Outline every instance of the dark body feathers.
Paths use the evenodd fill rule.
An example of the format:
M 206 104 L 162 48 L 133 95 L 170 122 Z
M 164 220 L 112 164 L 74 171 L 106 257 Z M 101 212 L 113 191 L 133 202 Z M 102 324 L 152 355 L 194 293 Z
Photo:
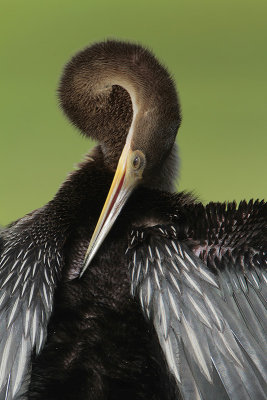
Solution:
M 64 260 L 54 299 L 54 309 L 48 328 L 48 339 L 39 357 L 34 357 L 29 392 L 29 399 L 116 399 L 125 397 L 131 399 L 178 399 L 177 391 L 173 377 L 169 375 L 154 329 L 145 319 L 136 300 L 132 299 L 130 292 L 130 279 L 125 252 L 129 244 L 130 232 L 133 227 L 153 222 L 167 225 L 174 223 L 177 228 L 177 237 L 204 260 L 211 270 L 224 267 L 218 254 L 222 254 L 237 257 L 250 249 L 266 249 L 266 205 L 262 202 L 243 202 L 237 207 L 235 203 L 224 204 L 211 203 L 206 206 L 194 201 L 189 194 L 171 194 L 144 188 L 138 189 L 129 200 L 124 211 L 117 220 L 108 239 L 104 243 L 82 279 L 78 278 L 84 255 L 101 207 L 107 193 L 113 174 L 103 167 L 101 155 L 95 152 L 94 159 L 84 162 L 79 170 L 72 173 L 51 202 L 40 211 L 33 212 L 30 224 L 26 224 L 35 244 L 53 239 L 60 238 L 59 250 L 64 254 Z M 6 230 L 11 231 L 16 228 L 16 223 Z
M 266 229 L 266 205 L 259 202 L 241 203 L 238 208 L 235 203 L 224 204 L 212 203 L 205 207 L 199 203 L 194 203 L 191 197 L 185 194 L 171 194 L 140 188 L 132 197 L 113 228 L 109 239 L 102 246 L 89 269 L 82 279 L 73 279 L 79 273 L 92 231 L 87 228 L 96 222 L 91 220 L 91 206 L 89 198 L 81 204 L 76 204 L 75 210 L 80 210 L 68 228 L 68 235 L 64 246 L 65 264 L 55 297 L 55 306 L 48 330 L 48 340 L 42 353 L 33 363 L 32 379 L 30 389 L 30 399 L 71 399 L 115 399 L 125 397 L 135 399 L 178 399 L 173 378 L 168 375 L 153 327 L 146 322 L 139 308 L 138 302 L 130 297 L 130 280 L 125 253 L 128 246 L 128 238 L 132 227 L 148 220 L 152 220 L 166 224 L 175 223 L 178 228 L 178 239 L 199 254 L 213 271 L 214 265 L 223 268 L 217 255 L 219 246 L 220 252 L 231 255 L 243 252 L 243 248 L 261 249 L 266 245 L 263 234 Z M 60 197 L 69 199 L 70 191 L 90 186 L 94 192 L 94 198 L 104 199 L 109 185 L 99 188 L 96 180 L 93 185 L 89 170 L 98 170 L 97 163 L 89 161 L 78 171 L 74 173 L 62 188 Z M 56 198 L 55 202 L 59 213 L 55 219 L 64 221 L 64 207 L 60 204 L 61 198 Z M 102 167 L 98 172 L 105 174 Z M 77 199 L 83 198 L 81 192 Z M 244 244 L 244 236 L 248 238 Z
M 91 199 L 75 205 L 75 211 L 80 210 L 68 228 L 68 235 L 64 246 L 65 264 L 56 294 L 54 312 L 48 328 L 48 340 L 42 353 L 33 364 L 32 379 L 30 390 L 30 398 L 68 399 L 100 399 L 105 398 L 116 399 L 126 397 L 131 399 L 144 398 L 165 398 L 165 386 L 169 379 L 165 370 L 162 374 L 162 359 L 155 335 L 146 323 L 137 303 L 130 295 L 130 284 L 125 252 L 127 248 L 129 228 L 134 221 L 134 216 L 141 205 L 144 216 L 152 215 L 163 220 L 170 217 L 164 209 L 160 210 L 163 200 L 159 197 L 152 211 L 150 201 L 154 196 L 153 191 L 147 189 L 139 190 L 129 203 L 124 214 L 116 223 L 108 241 L 103 246 L 82 279 L 77 278 L 80 271 L 87 246 L 100 209 L 92 213 Z M 61 189 L 60 197 L 55 201 L 59 214 L 55 219 L 64 221 L 64 208 L 61 204 L 61 197 L 69 201 L 70 191 L 74 191 L 77 196 L 77 200 L 82 198 L 76 190 L 83 192 L 83 187 L 90 188 L 90 197 L 99 198 L 98 204 L 104 201 L 110 182 L 100 186 L 90 173 L 95 173 L 99 166 L 99 173 L 108 176 L 100 163 L 88 161 L 79 171 L 75 172 Z M 144 190 L 146 194 L 147 204 L 143 202 Z M 182 203 L 186 202 L 186 196 L 182 196 Z M 175 398 L 170 393 L 166 398 Z M 175 392 L 173 387 L 169 393 Z

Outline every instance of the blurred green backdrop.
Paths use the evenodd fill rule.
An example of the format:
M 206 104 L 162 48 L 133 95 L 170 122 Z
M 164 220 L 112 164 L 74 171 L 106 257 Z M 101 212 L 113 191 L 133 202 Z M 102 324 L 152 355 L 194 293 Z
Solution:
M 183 123 L 178 135 L 181 163 L 179 189 L 194 190 L 203 202 L 267 197 L 266 178 L 266 129 L 267 123 L 266 102 L 267 84 L 266 80 L 267 62 L 266 42 L 267 36 L 266 14 L 267 4 L 266 0 L 164 0 L 131 0 L 48 0 L 44 1 L 28 0 L 1 0 L 0 43 L 1 47 L 0 136 L 0 177 L 1 181 L 0 210 L 0 223 L 5 224 L 46 203 L 55 193 L 66 175 L 81 158 L 92 144 L 78 134 L 58 108 L 56 94 L 57 83 L 64 63 L 77 51 L 92 42 L 109 37 L 138 41 L 152 48 L 157 56 L 166 64 L 177 82 L 183 110 Z

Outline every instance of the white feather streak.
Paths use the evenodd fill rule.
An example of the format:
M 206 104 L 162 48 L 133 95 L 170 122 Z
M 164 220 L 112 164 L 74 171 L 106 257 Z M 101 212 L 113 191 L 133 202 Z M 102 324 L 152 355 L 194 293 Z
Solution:
M 197 265 L 196 265 L 188 254 L 189 253 L 185 252 L 185 255 L 188 260 L 192 265 L 194 268 L 197 268 Z
M 203 268 L 204 267 L 199 267 L 199 270 L 202 275 L 203 275 L 204 279 L 210 283 L 214 286 L 218 288 L 218 285 L 216 281 L 212 276 L 211 273 L 210 273 Z
M 251 275 L 253 281 L 252 283 L 251 281 L 252 285 L 254 281 L 254 283 L 255 285 L 258 290 L 260 289 L 260 285 L 259 284 L 258 278 L 254 271 L 251 271 L 250 275 Z
M 9 274 L 1 286 L 2 287 L 4 287 L 7 282 L 8 282 L 13 275 L 14 274 L 10 273 Z
M 39 337 L 38 347 L 36 349 L 36 354 L 40 354 L 39 353 L 42 347 L 43 343 L 44 335 L 43 330 L 40 326 Z
M 165 244 L 165 247 L 169 255 L 172 257 L 172 254 L 168 246 Z
M 233 350 L 227 341 L 227 340 L 224 334 L 220 332 L 218 332 L 219 335 L 227 350 L 232 357 L 238 365 L 239 366 L 242 368 L 244 367 L 241 363 L 237 356 L 234 352 Z M 235 343 L 235 339 L 233 338 L 234 343 Z
M 195 355 L 195 357 L 198 362 L 200 368 L 209 382 L 211 383 L 212 381 L 206 361 L 202 351 L 197 337 L 195 332 L 194 331 L 190 326 L 187 321 L 184 315 L 183 314 L 183 319 L 184 325 L 188 338 L 191 343 L 192 347 L 191 348 L 193 352 Z
M 18 296 L 12 308 L 8 322 L 7 328 L 9 328 L 14 316 L 18 306 L 18 303 L 20 299 Z
M 24 250 L 25 249 L 21 249 L 18 254 L 17 257 L 18 258 L 20 258 L 21 255 Z
M 25 282 L 24 282 L 21 294 L 21 298 L 24 294 L 28 283 L 27 281 Z
M 46 268 L 44 268 L 44 274 L 47 284 L 50 285 L 50 282 L 48 277 Z M 48 262 L 50 263 L 49 259 Z
M 166 313 L 164 304 L 161 293 L 159 296 L 159 300 L 160 316 L 160 320 L 162 324 L 164 337 L 166 341 L 167 335 L 167 324 Z
M 16 281 L 15 285 L 13 287 L 11 294 L 13 294 L 17 287 L 22 277 L 22 275 L 19 275 L 19 276 Z
M 35 275 L 38 262 L 35 262 L 33 268 L 32 273 L 32 277 L 36 276 Z
M 170 370 L 171 370 L 175 377 L 178 382 L 181 383 L 181 380 L 179 372 L 175 361 L 175 357 L 173 353 L 172 345 L 171 344 L 170 338 L 169 336 L 165 342 L 164 340 L 164 348 L 167 362 L 168 362 Z
M 5 399 L 6 400 L 8 399 L 9 392 L 10 382 L 11 374 L 9 373 L 7 384 L 6 388 Z
M 14 270 L 21 260 L 19 259 L 17 259 L 13 265 L 10 271 L 11 272 Z
M 19 269 L 19 272 L 20 274 L 23 269 L 28 260 L 26 258 L 21 265 Z
M 154 274 L 156 282 L 157 285 L 160 290 L 160 285 L 158 275 L 156 270 L 154 267 Z
M 139 282 L 141 267 L 141 262 L 139 262 L 138 269 L 137 270 L 137 274 L 136 281 Z
M 182 266 L 183 266 L 185 270 L 189 271 L 189 268 L 188 267 L 183 260 L 178 254 L 175 254 L 175 256 L 180 264 L 182 264 Z
M 173 267 L 178 274 L 180 274 L 180 272 L 177 266 L 173 260 L 171 260 L 171 263 Z
M 163 271 L 161 263 L 161 260 L 158 259 L 157 262 L 159 269 L 162 275 L 163 275 Z
M 135 268 L 136 265 L 136 251 L 134 251 L 133 262 Z
M 200 294 L 202 294 L 202 292 L 200 288 L 194 280 L 184 271 L 184 276 L 186 279 L 195 290 Z
M 155 248 L 157 255 L 158 259 L 161 260 L 160 252 L 159 251 L 157 245 Z
M 262 277 L 264 281 L 264 282 L 267 286 L 267 275 L 263 270 L 262 273 Z
M 28 276 L 30 272 L 30 268 L 27 268 L 27 269 L 24 276 L 24 283 L 28 277 Z
M 28 306 L 29 307 L 32 301 L 34 289 L 35 288 L 35 284 L 33 283 L 32 282 L 32 287 L 31 288 L 29 297 Z
M 174 276 L 173 277 L 172 273 L 169 273 L 171 279 L 176 288 L 181 295 L 181 291 L 178 283 Z
M 168 289 L 168 294 L 170 302 L 171 307 L 177 319 L 180 321 L 180 316 L 178 312 L 178 307 L 176 303 L 175 304 L 175 300 L 169 288 Z
M 178 245 L 179 251 L 182 258 L 184 258 L 184 255 L 181 247 L 179 243 L 177 243 Z
M 136 266 L 133 266 L 132 271 L 131 277 L 132 279 L 132 283 L 134 281 L 135 267 Z
M 5 265 L 7 262 L 8 260 L 9 262 L 9 258 L 6 254 L 6 256 L 2 257 L 0 261 L 0 268 L 2 269 Z
M 23 375 L 27 358 L 27 343 L 24 337 L 22 337 L 22 339 L 20 347 L 20 352 L 18 362 L 17 371 L 15 379 L 13 385 L 12 395 L 14 396 L 17 392 L 21 385 Z M 13 376 L 12 379 L 13 381 Z
M 46 287 L 44 283 L 43 284 L 43 292 L 46 304 L 49 309 L 49 304 L 48 299 Z
M 205 295 L 204 296 L 204 297 L 206 304 L 207 305 L 209 310 L 212 315 L 213 319 L 214 319 L 216 324 L 217 324 L 218 329 L 221 331 L 223 330 L 223 324 L 220 318 L 219 317 L 217 312 L 215 308 L 209 298 Z
M 145 274 L 147 274 L 148 270 L 149 263 L 149 259 L 147 257 L 146 260 L 146 265 L 145 270 Z
M 36 338 L 37 326 L 37 310 L 35 307 L 34 315 L 32 321 L 31 340 L 32 338 L 32 346 L 34 346 Z
M 139 294 L 141 305 L 143 310 L 145 310 L 144 304 L 143 301 L 143 291 L 141 286 Z
M 175 242 L 172 240 L 171 242 L 173 247 L 177 254 L 179 253 L 178 249 Z
M 191 303 L 197 312 L 203 320 L 206 325 L 211 329 L 212 328 L 210 323 L 208 319 L 205 314 L 201 308 L 197 303 L 192 297 L 192 296 L 188 294 L 188 297 Z
M 151 298 L 151 282 L 149 277 L 147 280 L 147 306 L 149 306 Z
M 4 350 L 1 356 L 2 357 L 0 367 L 0 388 L 3 386 L 5 377 L 6 377 L 6 369 L 8 360 L 10 355 L 10 351 L 12 343 L 13 337 L 13 329 L 11 329 L 11 331 L 8 336 L 4 349 Z
M 30 313 L 31 310 L 29 308 L 26 310 L 25 317 L 25 325 L 24 330 L 25 336 L 27 336 L 29 331 L 29 327 Z
M 3 293 L 1 297 L 0 298 L 0 307 L 5 297 L 7 292 L 5 291 L 3 291 Z

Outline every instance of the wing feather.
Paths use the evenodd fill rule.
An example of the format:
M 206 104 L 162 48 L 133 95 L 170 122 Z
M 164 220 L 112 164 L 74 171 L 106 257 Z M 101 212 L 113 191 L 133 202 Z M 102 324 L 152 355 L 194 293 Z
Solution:
M 25 398 L 30 376 L 31 367 L 30 363 L 32 352 L 39 353 L 46 338 L 48 320 L 51 315 L 53 294 L 57 277 L 57 272 L 59 268 L 57 257 L 60 257 L 55 249 L 55 246 L 34 245 L 24 233 L 23 240 L 13 235 L 7 240 L 3 240 L 3 248 L 0 257 L 0 379 L 0 399 L 12 400 Z
M 132 282 L 132 294 L 139 296 L 143 312 L 153 323 L 170 371 L 174 376 L 184 399 L 196 399 L 239 400 L 252 399 L 263 400 L 267 398 L 267 365 L 266 318 L 267 304 L 265 298 L 267 282 L 263 264 L 258 262 L 255 266 L 255 257 L 231 258 L 227 255 L 224 266 L 215 273 L 183 243 L 178 241 L 173 227 L 169 230 L 161 226 L 150 229 L 150 235 L 145 232 L 136 234 L 137 229 L 132 231 L 131 241 L 133 245 L 128 249 Z M 261 252 L 259 259 L 263 261 L 265 253 Z M 247 262 L 253 258 L 253 264 Z M 136 237 L 145 239 L 138 241 Z

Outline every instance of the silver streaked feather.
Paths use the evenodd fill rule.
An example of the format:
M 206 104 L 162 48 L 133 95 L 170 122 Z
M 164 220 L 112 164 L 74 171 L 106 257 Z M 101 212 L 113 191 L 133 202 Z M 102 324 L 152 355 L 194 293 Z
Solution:
M 144 312 L 153 323 L 170 371 L 174 376 L 184 399 L 222 400 L 267 399 L 267 345 L 266 340 L 267 312 L 265 271 L 253 265 L 248 266 L 243 259 L 239 264 L 233 259 L 222 271 L 218 270 L 216 275 L 182 243 L 177 240 L 172 226 L 173 235 L 168 236 L 155 227 L 155 231 L 149 235 L 143 235 L 146 239 L 136 243 L 133 249 L 128 249 L 128 253 L 135 252 L 136 264 L 141 263 L 138 280 L 131 282 L 133 293 L 142 297 L 141 306 Z M 130 270 L 135 267 L 130 261 Z M 150 287 L 148 299 L 148 279 Z M 137 277 L 135 272 L 132 276 Z
M 59 255 L 54 243 L 44 245 L 34 244 L 24 231 L 21 237 L 21 230 L 16 231 L 16 226 L 4 232 L 3 249 L 0 259 L 0 399 L 13 400 L 24 398 L 29 382 L 29 376 L 31 369 L 30 361 L 32 352 L 39 353 L 46 339 L 47 327 L 52 308 L 52 302 L 57 276 L 57 272 L 60 268 L 58 263 Z

